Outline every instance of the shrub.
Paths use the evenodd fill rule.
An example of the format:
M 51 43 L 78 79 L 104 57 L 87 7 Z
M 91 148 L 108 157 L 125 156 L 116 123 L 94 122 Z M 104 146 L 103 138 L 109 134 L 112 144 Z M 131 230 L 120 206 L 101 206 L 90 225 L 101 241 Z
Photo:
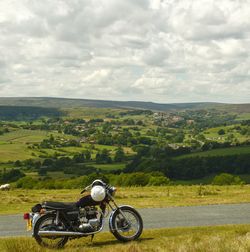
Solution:
M 38 180 L 31 178 L 33 177 L 27 176 L 26 177 L 20 178 L 16 183 L 16 187 L 18 188 L 29 189 L 33 189 L 37 183 L 38 181 Z
M 149 174 L 141 173 L 132 173 L 134 174 L 129 174 L 131 175 L 128 180 L 127 186 L 146 186 L 148 184 L 150 177 L 150 175 Z
M 13 169 L 4 173 L 0 176 L 0 182 L 4 183 L 9 182 L 14 182 L 21 178 L 25 176 L 25 174 L 19 170 L 17 169 Z
M 66 189 L 77 188 L 81 189 L 90 184 L 96 179 L 102 179 L 105 183 L 109 183 L 116 186 L 155 186 L 168 185 L 171 181 L 161 173 L 157 172 L 149 173 L 138 172 L 136 173 L 130 173 L 124 174 L 122 173 L 118 175 L 112 174 L 102 174 L 94 173 L 87 175 L 69 179 L 53 179 L 49 177 L 45 177 L 38 179 L 33 178 L 29 176 L 19 179 L 15 184 L 16 188 L 33 189 Z
M 171 182 L 170 181 L 167 177 L 161 176 L 157 176 L 159 177 L 150 177 L 148 184 L 150 186 L 160 186 L 167 185 Z
M 231 174 L 227 173 L 222 173 L 214 177 L 213 182 L 212 180 L 212 184 L 217 185 L 240 185 L 245 184 L 245 180 L 244 182 L 239 176 L 235 176 Z

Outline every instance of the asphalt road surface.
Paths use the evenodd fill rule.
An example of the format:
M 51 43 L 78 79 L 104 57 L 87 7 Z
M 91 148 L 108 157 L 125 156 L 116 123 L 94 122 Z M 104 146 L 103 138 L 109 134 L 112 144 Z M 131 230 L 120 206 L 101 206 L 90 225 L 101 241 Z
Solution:
M 153 228 L 185 227 L 190 226 L 206 226 L 213 225 L 236 224 L 250 224 L 250 203 L 245 204 L 237 204 L 215 205 L 202 206 L 180 207 L 157 208 L 145 209 L 138 209 L 141 214 L 144 222 L 144 228 L 148 229 Z M 23 219 L 23 215 L 0 215 L 0 236 L 31 236 L 31 232 L 26 232 L 26 223 Z M 107 224 L 108 222 L 107 220 L 105 230 L 108 230 Z

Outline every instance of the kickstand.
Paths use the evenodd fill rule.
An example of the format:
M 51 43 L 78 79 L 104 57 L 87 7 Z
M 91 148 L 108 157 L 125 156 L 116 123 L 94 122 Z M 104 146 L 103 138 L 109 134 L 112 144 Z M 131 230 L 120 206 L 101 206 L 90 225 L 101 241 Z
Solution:
M 91 242 L 93 242 L 94 234 L 92 234 L 91 237 Z

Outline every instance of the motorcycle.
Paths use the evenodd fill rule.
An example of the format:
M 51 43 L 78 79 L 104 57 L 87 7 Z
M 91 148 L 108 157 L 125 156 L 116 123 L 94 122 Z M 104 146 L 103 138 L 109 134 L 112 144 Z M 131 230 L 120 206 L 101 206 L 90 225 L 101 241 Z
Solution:
M 105 217 L 109 216 L 109 231 L 115 236 L 115 238 L 123 242 L 131 241 L 139 238 L 143 230 L 143 221 L 140 215 L 133 207 L 126 205 L 118 206 L 114 199 L 116 188 L 105 183 L 101 180 L 95 180 L 92 184 L 86 187 L 80 194 L 90 190 L 92 193 L 83 197 L 77 202 L 72 203 L 52 202 L 43 202 L 32 207 L 32 213 L 24 213 L 24 219 L 27 220 L 27 229 L 32 231 L 32 235 L 38 244 L 44 247 L 53 248 L 61 248 L 66 244 L 69 239 L 82 238 L 80 237 L 92 236 L 93 240 L 94 235 L 102 231 L 105 223 Z M 109 206 L 111 210 L 110 216 L 109 213 Z

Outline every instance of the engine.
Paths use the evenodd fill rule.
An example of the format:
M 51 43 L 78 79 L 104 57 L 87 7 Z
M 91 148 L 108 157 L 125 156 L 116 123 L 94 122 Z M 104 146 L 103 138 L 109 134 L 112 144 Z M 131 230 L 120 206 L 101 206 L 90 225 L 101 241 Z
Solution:
M 79 211 L 79 220 L 80 224 L 79 227 L 80 231 L 86 232 L 90 232 L 97 231 L 100 226 L 100 221 L 98 217 L 98 213 L 99 213 L 97 208 L 93 206 L 86 206 L 88 207 L 80 208 Z

